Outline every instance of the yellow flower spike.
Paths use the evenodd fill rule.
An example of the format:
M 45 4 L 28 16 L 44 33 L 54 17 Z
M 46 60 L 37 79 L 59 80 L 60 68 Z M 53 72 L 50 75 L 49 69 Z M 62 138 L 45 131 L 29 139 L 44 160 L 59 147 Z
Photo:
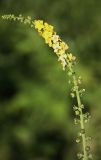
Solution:
M 70 53 L 71 54 L 67 54 L 65 53 L 68 48 L 69 48 L 67 44 L 60 39 L 59 34 L 58 36 L 54 30 L 53 31 L 54 27 L 45 22 L 45 24 L 43 21 L 39 20 L 35 20 L 35 24 L 34 22 L 35 27 L 43 38 L 45 39 L 45 43 L 46 43 L 51 47 L 55 50 L 54 51 L 58 57 L 58 61 L 60 61 L 64 71 L 67 65 L 67 61 L 65 60 L 69 59 L 69 61 L 71 61 L 75 60 L 75 57 Z
M 69 61 L 75 61 L 76 59 L 76 57 L 71 54 L 73 53 L 69 53 L 68 55 L 67 53 L 67 57 Z
M 45 23 L 41 20 L 35 20 L 35 27 L 43 38 L 45 39 L 45 43 L 46 43 L 51 47 L 55 50 L 54 51 L 58 56 L 63 55 L 64 55 L 66 50 L 68 49 L 68 45 L 60 39 L 60 38 L 56 33 L 54 30 L 54 27 L 53 26 L 48 24 L 48 23 L 45 22 Z

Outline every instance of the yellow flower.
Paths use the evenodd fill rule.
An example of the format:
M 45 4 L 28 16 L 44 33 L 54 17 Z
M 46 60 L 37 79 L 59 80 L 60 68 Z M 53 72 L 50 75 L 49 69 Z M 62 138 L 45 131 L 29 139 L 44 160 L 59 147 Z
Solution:
M 50 37 L 49 36 L 46 40 L 45 38 L 45 43 L 49 45 L 49 47 L 52 47 L 52 42 Z
M 58 51 L 58 55 L 62 55 L 66 52 L 62 49 L 61 49 Z
M 58 54 L 59 50 L 60 49 L 61 49 L 59 42 L 55 42 L 57 43 L 53 43 L 52 48 L 53 46 L 54 52 Z
M 69 61 L 75 61 L 76 57 L 72 55 L 72 53 L 68 54 L 67 53 L 67 57 Z
M 67 50 L 69 48 L 67 44 L 66 43 L 62 41 L 60 44 L 61 48 L 65 50 Z
M 52 38 L 53 43 L 57 43 L 55 42 L 59 41 L 59 36 L 57 35 L 53 35 Z
M 67 65 L 67 62 L 66 61 L 67 55 L 65 54 L 61 55 L 60 55 L 58 59 L 58 61 L 60 61 L 63 68 L 64 71 Z
M 49 25 L 48 23 L 44 23 L 44 30 L 46 30 L 53 33 L 53 26 Z
M 52 32 L 50 32 L 46 30 L 42 33 L 42 36 L 45 40 L 46 43 L 49 44 L 50 48 L 52 45 L 52 38 L 51 40 L 52 36 Z
M 60 49 L 58 53 L 60 55 L 64 54 L 65 52 L 68 48 L 67 44 L 65 42 L 61 41 L 60 44 Z
M 50 32 L 46 30 L 42 33 L 42 37 L 45 39 L 46 39 L 50 37 L 51 39 L 52 35 L 52 32 Z
M 41 20 L 35 20 L 34 23 L 36 29 L 38 29 L 38 31 L 41 31 L 44 27 L 43 21 Z

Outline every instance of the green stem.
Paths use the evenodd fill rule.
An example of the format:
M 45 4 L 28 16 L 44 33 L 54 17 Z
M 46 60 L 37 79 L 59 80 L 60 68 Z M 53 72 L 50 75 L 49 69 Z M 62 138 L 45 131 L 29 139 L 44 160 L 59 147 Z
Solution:
M 71 62 L 70 64 L 69 62 L 68 65 L 69 69 L 72 74 L 73 84 L 75 89 L 77 102 L 78 104 L 78 108 L 80 112 L 80 123 L 81 133 L 83 131 L 81 138 L 82 136 L 82 142 L 83 156 L 83 160 L 87 160 L 89 158 L 87 158 L 86 143 L 86 138 L 85 131 L 84 120 L 83 113 L 81 105 L 82 107 L 82 105 L 79 92 L 79 88 L 77 83 L 77 79 L 75 74 L 73 74 L 74 72 L 72 66 Z
M 84 132 L 82 135 L 82 144 L 84 157 L 83 160 L 87 160 L 87 156 L 86 147 L 86 141 L 85 128 L 84 123 L 83 112 L 81 106 L 82 105 L 80 97 L 78 88 L 77 83 L 76 76 L 74 75 L 73 77 L 74 85 L 76 88 L 76 95 L 78 106 L 80 113 L 80 124 L 81 130 L 85 131 Z

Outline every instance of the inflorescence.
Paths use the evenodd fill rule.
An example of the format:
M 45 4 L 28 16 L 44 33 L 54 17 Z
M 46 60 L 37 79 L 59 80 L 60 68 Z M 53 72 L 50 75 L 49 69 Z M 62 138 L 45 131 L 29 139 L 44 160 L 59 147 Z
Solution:
M 2 16 L 3 19 L 10 20 L 8 19 L 16 21 L 17 20 L 21 22 L 22 23 L 31 25 L 29 26 L 36 29 L 37 29 L 38 33 L 44 38 L 46 44 L 50 45 L 48 46 L 54 49 L 54 51 L 58 57 L 58 61 L 60 61 L 62 65 L 63 71 L 67 67 L 68 63 L 69 60 L 71 62 L 76 60 L 76 57 L 71 54 L 73 53 L 66 53 L 66 50 L 69 48 L 67 44 L 63 41 L 61 39 L 54 30 L 54 27 L 51 25 L 50 25 L 42 20 L 35 20 L 33 21 L 29 15 L 27 18 L 25 18 L 21 15 L 18 16 L 18 17 L 11 14 L 12 15 L 6 15 Z
M 76 142 L 82 144 L 82 151 L 79 153 L 77 155 L 79 159 L 86 160 L 92 159 L 92 154 L 91 156 L 89 142 L 91 139 L 91 137 L 87 137 L 86 134 L 85 127 L 85 123 L 87 123 L 91 117 L 89 113 L 84 113 L 84 108 L 86 107 L 82 104 L 81 99 L 82 96 L 85 91 L 85 89 L 81 89 L 80 84 L 81 86 L 82 80 L 81 76 L 77 76 L 75 72 L 74 67 L 76 63 L 76 57 L 71 53 L 67 52 L 68 48 L 69 48 L 67 44 L 63 41 L 61 39 L 54 30 L 54 26 L 50 25 L 42 20 L 35 20 L 33 21 L 29 16 L 25 18 L 21 15 L 17 16 L 12 15 L 6 15 L 2 16 L 3 19 L 16 21 L 17 20 L 21 22 L 22 23 L 30 25 L 31 28 L 35 28 L 38 32 L 40 36 L 44 38 L 45 42 L 45 43 L 49 45 L 49 47 L 53 48 L 54 52 L 57 56 L 58 57 L 58 61 L 60 61 L 63 69 L 64 71 L 67 67 L 68 76 L 70 77 L 69 80 L 69 84 L 70 82 L 72 87 L 71 90 L 71 94 L 70 94 L 72 98 L 76 98 L 77 102 L 77 105 L 74 105 L 73 108 L 76 118 L 74 119 L 74 123 L 77 124 L 79 124 L 80 128 L 80 130 L 77 137 Z

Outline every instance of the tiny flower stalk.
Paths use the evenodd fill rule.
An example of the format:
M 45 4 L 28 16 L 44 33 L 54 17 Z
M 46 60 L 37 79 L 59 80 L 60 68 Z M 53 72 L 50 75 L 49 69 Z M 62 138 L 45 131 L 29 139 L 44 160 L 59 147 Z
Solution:
M 81 79 L 80 75 L 79 78 L 76 73 L 74 68 L 76 64 L 76 57 L 71 53 L 67 52 L 68 48 L 69 48 L 67 44 L 63 41 L 61 39 L 54 30 L 54 26 L 50 25 L 42 20 L 32 20 L 31 17 L 24 18 L 22 15 L 17 16 L 19 17 L 12 15 L 5 15 L 1 18 L 8 20 L 17 20 L 22 23 L 27 24 L 32 28 L 35 28 L 38 32 L 40 36 L 44 38 L 45 42 L 45 43 L 49 45 L 49 47 L 53 48 L 54 52 L 57 56 L 58 57 L 58 61 L 61 63 L 62 67 L 63 70 L 67 70 L 67 71 L 69 78 L 69 84 L 70 82 L 72 87 L 71 90 L 71 94 L 72 98 L 76 98 L 77 102 L 77 106 L 74 105 L 73 109 L 75 113 L 76 117 L 74 120 L 74 123 L 80 125 L 80 130 L 78 134 L 78 136 L 76 140 L 77 143 L 81 143 L 82 147 L 82 151 L 81 152 L 77 154 L 78 158 L 78 159 L 87 160 L 92 159 L 92 154 L 91 156 L 90 150 L 89 141 L 91 138 L 86 136 L 85 127 L 85 123 L 88 122 L 88 121 L 90 117 L 89 113 L 84 113 L 84 106 L 81 101 L 81 98 L 85 89 L 81 89 L 80 85 L 81 83 Z

